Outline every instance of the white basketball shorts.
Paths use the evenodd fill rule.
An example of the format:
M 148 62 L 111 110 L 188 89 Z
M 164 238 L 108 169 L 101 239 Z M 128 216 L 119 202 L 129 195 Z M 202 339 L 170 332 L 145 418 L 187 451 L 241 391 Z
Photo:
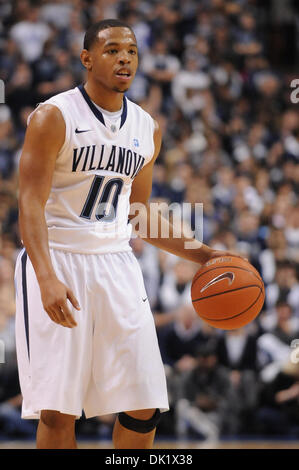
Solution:
M 54 323 L 43 309 L 39 286 L 30 260 L 24 249 L 20 254 L 16 263 L 15 281 L 17 294 L 16 333 L 18 366 L 21 389 L 23 396 L 22 417 L 30 419 L 39 418 L 41 410 L 55 410 L 80 417 L 83 409 L 86 418 L 125 411 L 154 408 L 164 411 L 169 410 L 165 373 L 158 345 L 156 331 L 139 264 L 132 252 L 122 252 L 109 254 L 77 254 L 50 249 L 51 257 L 57 277 L 71 289 L 79 302 L 81 310 L 77 311 L 68 303 L 77 323 L 76 327 L 70 329 Z

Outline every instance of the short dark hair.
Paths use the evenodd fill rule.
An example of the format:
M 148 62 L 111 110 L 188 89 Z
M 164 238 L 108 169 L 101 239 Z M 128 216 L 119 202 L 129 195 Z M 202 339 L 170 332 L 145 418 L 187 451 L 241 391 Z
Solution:
M 91 25 L 87 30 L 84 37 L 84 41 L 83 45 L 84 49 L 87 49 L 88 51 L 97 39 L 97 36 L 99 32 L 105 29 L 116 27 L 124 27 L 130 29 L 134 36 L 135 36 L 134 32 L 130 26 L 126 23 L 122 21 L 115 19 L 107 19 L 100 21 Z

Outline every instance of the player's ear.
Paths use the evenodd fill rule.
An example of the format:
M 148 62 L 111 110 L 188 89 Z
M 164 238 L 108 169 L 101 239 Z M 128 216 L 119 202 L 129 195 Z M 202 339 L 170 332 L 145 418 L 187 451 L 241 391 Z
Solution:
M 86 50 L 88 49 L 84 49 L 81 51 L 80 58 L 82 63 L 85 68 L 89 71 L 92 69 L 92 60 L 91 56 L 90 51 Z

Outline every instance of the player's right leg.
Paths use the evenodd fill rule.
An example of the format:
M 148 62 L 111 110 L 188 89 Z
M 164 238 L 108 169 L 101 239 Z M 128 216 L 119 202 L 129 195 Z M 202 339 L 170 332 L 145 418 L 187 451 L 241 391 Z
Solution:
M 145 409 L 143 410 L 139 410 L 119 413 L 116 419 L 113 431 L 113 441 L 115 449 L 152 449 L 155 436 L 156 428 L 160 418 L 160 411 L 157 409 Z
M 65 414 L 52 410 L 42 410 L 40 416 L 37 432 L 36 444 L 38 449 L 73 449 L 77 447 L 75 436 L 75 416 Z
M 33 268 L 24 250 L 17 259 L 15 281 L 17 294 L 16 299 L 16 342 L 20 384 L 23 397 L 22 412 L 22 418 L 33 419 L 39 419 L 37 439 L 39 447 L 54 446 L 58 448 L 69 446 L 74 446 L 74 419 L 81 416 L 82 412 L 84 399 L 91 374 L 91 359 L 92 353 L 91 342 L 93 323 L 89 312 L 87 295 L 83 292 L 81 286 L 86 284 L 84 267 L 76 266 L 72 254 L 51 250 L 52 261 L 56 273 L 60 280 L 76 292 L 81 307 L 81 311 L 73 311 L 76 318 L 77 326 L 71 329 L 57 324 L 52 321 L 43 308 L 39 287 Z

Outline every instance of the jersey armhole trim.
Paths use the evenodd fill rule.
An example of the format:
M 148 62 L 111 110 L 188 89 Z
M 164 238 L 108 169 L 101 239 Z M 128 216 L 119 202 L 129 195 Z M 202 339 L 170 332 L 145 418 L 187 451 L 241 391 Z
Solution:
M 149 133 L 150 131 L 151 139 L 150 137 L 152 147 L 151 152 L 149 152 L 145 159 L 145 161 L 142 167 L 143 168 L 152 162 L 153 159 L 155 154 L 155 144 L 154 140 L 155 126 L 155 122 L 153 118 L 148 114 L 148 122 L 150 129 Z M 138 170 L 138 172 L 137 175 L 139 172 Z
M 155 131 L 156 128 L 154 119 L 150 116 L 151 135 L 152 137 L 151 142 L 152 140 L 152 150 L 151 155 L 147 163 L 151 162 L 154 157 L 155 153 L 155 143 L 154 139 Z

